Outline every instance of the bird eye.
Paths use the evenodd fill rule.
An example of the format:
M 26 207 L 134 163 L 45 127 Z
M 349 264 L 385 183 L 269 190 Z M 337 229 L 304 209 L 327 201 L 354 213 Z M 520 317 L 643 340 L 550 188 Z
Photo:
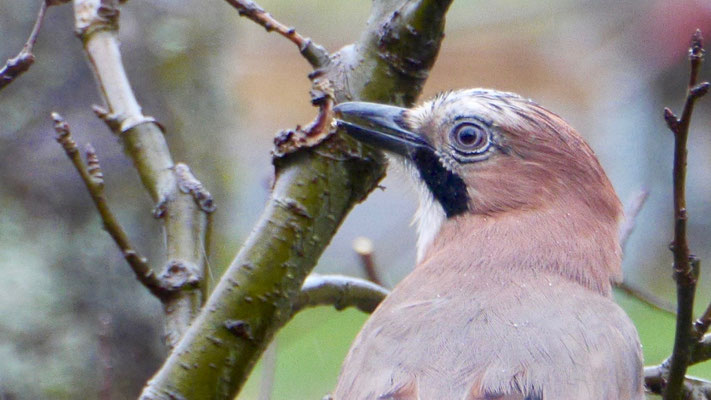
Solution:
M 465 123 L 456 126 L 452 132 L 452 140 L 455 150 L 465 154 L 479 154 L 484 152 L 490 147 L 490 140 L 488 132 L 482 127 L 478 125 L 470 123 Z

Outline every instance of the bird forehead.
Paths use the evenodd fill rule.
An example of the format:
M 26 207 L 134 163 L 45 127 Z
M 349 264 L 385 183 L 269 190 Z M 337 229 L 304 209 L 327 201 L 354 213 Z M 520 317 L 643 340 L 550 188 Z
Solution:
M 411 111 L 410 116 L 411 122 L 418 127 L 428 128 L 429 133 L 443 130 L 459 121 L 470 119 L 477 120 L 489 126 L 494 125 L 505 128 L 514 128 L 519 129 L 531 124 L 531 108 L 540 109 L 533 102 L 512 93 L 483 89 L 471 89 L 459 91 L 443 93 L 417 107 Z

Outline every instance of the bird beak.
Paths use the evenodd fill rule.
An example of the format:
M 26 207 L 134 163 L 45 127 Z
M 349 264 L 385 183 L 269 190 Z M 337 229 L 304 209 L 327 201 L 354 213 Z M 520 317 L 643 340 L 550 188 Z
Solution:
M 378 148 L 396 153 L 405 156 L 409 156 L 413 150 L 420 148 L 432 149 L 431 145 L 419 135 L 408 129 L 403 116 L 408 109 L 387 105 L 364 102 L 343 102 L 334 107 L 335 114 L 338 126 L 344 128 L 347 134 L 358 140 Z

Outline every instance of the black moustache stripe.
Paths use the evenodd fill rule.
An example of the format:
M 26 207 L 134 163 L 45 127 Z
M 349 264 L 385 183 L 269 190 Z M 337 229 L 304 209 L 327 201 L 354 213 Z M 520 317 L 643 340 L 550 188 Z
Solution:
M 448 218 L 461 214 L 468 210 L 468 205 L 469 199 L 465 183 L 458 175 L 449 170 L 442 164 L 437 156 L 432 150 L 421 148 L 415 150 L 411 156 L 419 172 L 421 177 L 435 198 L 442 206 Z

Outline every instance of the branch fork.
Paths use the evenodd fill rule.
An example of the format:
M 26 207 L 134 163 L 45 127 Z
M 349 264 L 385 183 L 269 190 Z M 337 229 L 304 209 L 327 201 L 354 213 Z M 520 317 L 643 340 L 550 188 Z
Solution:
M 203 304 L 207 290 L 204 281 L 210 224 L 209 214 L 216 208 L 212 196 L 193 175 L 187 165 L 174 163 L 164 135 L 163 127 L 154 118 L 143 114 L 125 70 L 118 40 L 119 12 L 117 0 L 74 0 L 75 32 L 81 41 L 105 105 L 92 107 L 95 113 L 119 139 L 127 155 L 131 158 L 143 185 L 155 203 L 154 216 L 162 219 L 165 237 L 165 256 L 168 261 L 160 274 L 156 273 L 130 243 L 125 233 L 108 207 L 99 178 L 98 159 L 93 151 L 88 156 L 88 167 L 77 157 L 71 158 L 85 182 L 106 226 L 140 281 L 163 303 L 165 314 L 165 336 L 168 347 L 175 346 L 188 328 Z
M 709 82 L 697 84 L 697 80 L 704 54 L 701 31 L 697 30 L 692 37 L 689 56 L 691 70 L 687 88 L 685 103 L 680 118 L 669 108 L 664 108 L 664 118 L 668 127 L 674 133 L 674 165 L 673 169 L 674 201 L 674 238 L 670 246 L 673 256 L 673 275 L 677 288 L 677 316 L 674 346 L 671 356 L 657 368 L 655 383 L 645 374 L 648 389 L 662 391 L 664 400 L 680 400 L 687 397 L 694 386 L 690 386 L 689 378 L 685 377 L 687 367 L 699 358 L 693 355 L 699 349 L 700 341 L 711 324 L 711 304 L 700 319 L 693 321 L 693 307 L 697 281 L 699 276 L 699 259 L 690 253 L 687 237 L 687 226 L 688 216 L 685 191 L 686 187 L 687 143 L 691 118 L 695 102 L 707 93 L 709 88 Z M 696 398 L 709 398 L 705 395 Z
M 96 151 L 89 143 L 86 147 L 86 165 L 82 159 L 76 143 L 72 138 L 69 124 L 59 113 L 53 112 L 52 117 L 56 134 L 55 138 L 62 147 L 82 179 L 101 217 L 104 228 L 114 240 L 138 280 L 154 295 L 159 298 L 164 298 L 169 295 L 170 291 L 164 281 L 156 276 L 153 269 L 148 263 L 147 259 L 139 254 L 131 243 L 125 231 L 112 211 L 105 196 L 103 174 Z
M 261 218 L 237 255 L 223 275 L 200 313 L 166 361 L 144 389 L 140 399 L 151 400 L 177 398 L 233 398 L 239 391 L 254 365 L 276 333 L 293 315 L 293 305 L 302 293 L 302 286 L 329 240 L 352 207 L 366 197 L 384 176 L 386 163 L 383 154 L 331 133 L 315 150 L 303 151 L 308 145 L 294 141 L 294 156 L 274 158 L 278 174 Z M 330 106 L 346 99 L 409 105 L 419 95 L 426 73 L 402 75 L 382 57 L 383 53 L 399 53 L 402 59 L 412 58 L 424 71 L 432 65 L 443 35 L 444 17 L 451 0 L 395 0 L 373 3 L 369 25 L 358 43 L 343 48 L 333 56 L 311 57 L 309 51 L 314 45 L 298 46 L 316 70 L 311 76 L 312 80 L 331 81 L 333 93 L 316 84 L 312 96 L 319 107 L 319 115 L 309 126 L 295 130 L 291 138 L 298 136 L 306 142 L 324 136 L 330 125 Z M 417 35 L 407 36 L 408 42 L 405 46 L 390 42 L 378 47 L 379 22 L 388 18 L 394 9 L 405 11 L 393 23 L 396 31 L 417 30 Z M 268 28 L 278 26 L 270 22 L 265 26 L 263 18 L 270 17 L 250 1 L 227 0 L 233 7 L 252 13 L 255 21 Z M 295 30 L 281 29 L 284 36 L 294 35 Z M 184 365 L 192 366 L 188 372 Z

